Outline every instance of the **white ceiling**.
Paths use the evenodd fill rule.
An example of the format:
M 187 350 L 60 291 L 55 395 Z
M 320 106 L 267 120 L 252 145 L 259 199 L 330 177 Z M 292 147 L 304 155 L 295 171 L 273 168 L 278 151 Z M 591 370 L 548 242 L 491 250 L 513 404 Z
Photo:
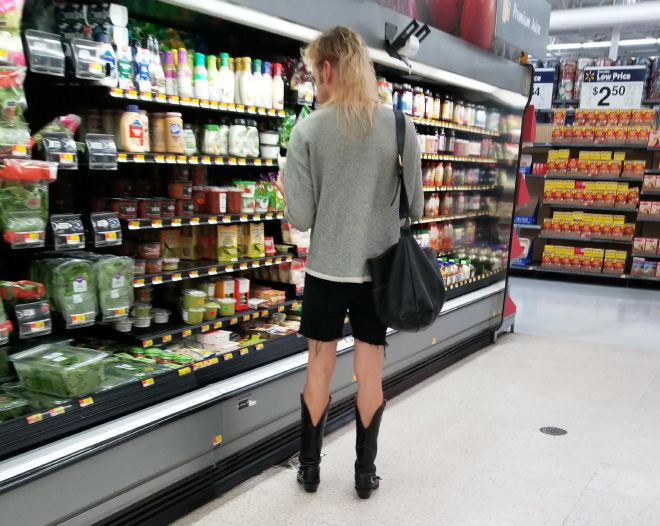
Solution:
M 574 32 L 553 34 L 549 37 L 549 44 L 600 41 L 611 41 L 611 29 L 599 29 L 597 30 L 586 30 L 578 33 Z M 647 0 L 551 0 L 546 0 L 551 6 L 552 10 L 559 10 L 583 8 L 594 8 L 592 7 L 639 3 Z M 660 39 L 660 27 L 656 24 L 628 26 L 620 28 L 621 33 L 620 40 L 651 38 Z M 660 44 L 648 46 L 619 47 L 618 56 L 623 57 L 644 57 L 660 55 Z M 553 56 L 557 58 L 577 56 L 592 57 L 608 56 L 610 48 L 595 48 L 591 49 L 567 50 L 557 50 L 552 52 Z

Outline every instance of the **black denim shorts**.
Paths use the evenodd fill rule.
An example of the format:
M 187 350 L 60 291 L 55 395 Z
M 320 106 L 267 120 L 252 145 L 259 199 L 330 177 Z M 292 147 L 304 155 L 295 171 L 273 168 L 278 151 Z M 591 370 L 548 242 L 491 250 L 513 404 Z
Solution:
M 305 280 L 302 317 L 300 333 L 308 338 L 325 342 L 333 341 L 342 337 L 346 314 L 348 312 L 355 339 L 374 345 L 385 345 L 385 339 L 387 328 L 378 318 L 376 314 L 371 283 L 347 283 L 324 280 L 307 274 Z

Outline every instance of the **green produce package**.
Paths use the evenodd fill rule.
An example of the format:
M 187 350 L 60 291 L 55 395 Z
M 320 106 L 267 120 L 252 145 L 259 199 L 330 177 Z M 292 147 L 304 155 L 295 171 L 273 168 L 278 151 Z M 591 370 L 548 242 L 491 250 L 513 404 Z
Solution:
M 246 234 L 244 237 L 246 252 L 247 257 L 256 258 L 265 257 L 265 242 L 264 223 L 250 223 L 249 225 L 245 225 L 246 229 Z
M 48 183 L 56 181 L 57 167 L 55 163 L 28 160 L 6 159 L 4 163 L 4 168 L 0 169 L 0 229 L 4 231 L 5 241 L 15 246 L 43 246 L 45 238 L 45 229 L 48 217 Z
M 129 355 L 121 354 L 107 358 L 104 362 L 106 380 L 112 380 L 115 376 L 125 381 L 144 380 L 169 371 L 170 369 L 151 360 L 148 362 L 142 360 L 138 360 Z
M 127 317 L 133 304 L 134 298 L 133 278 L 134 274 L 134 263 L 132 258 L 107 255 L 102 255 L 86 252 L 77 252 L 73 255 L 79 259 L 87 260 L 93 264 L 94 268 L 100 310 L 103 321 L 107 321 L 120 318 Z
M 6 348 L 2 348 L 0 351 L 0 378 L 6 377 L 9 375 L 10 369 L 8 357 L 8 352 Z
M 19 382 L 6 384 L 1 386 L 3 391 L 13 398 L 27 401 L 30 411 L 37 412 L 65 405 L 71 402 L 70 400 L 63 398 L 37 392 L 31 391 L 22 386 Z
M 103 361 L 108 355 L 104 352 L 83 348 L 73 347 L 63 344 L 46 344 L 10 356 L 22 385 L 27 390 L 68 398 L 76 398 L 83 397 L 98 390 L 105 378 Z
M 0 422 L 10 420 L 24 414 L 28 411 L 28 401 L 11 397 L 0 394 Z
M 31 275 L 35 281 L 40 280 L 46 287 L 52 308 L 61 314 L 65 321 L 67 328 L 73 328 L 93 325 L 98 311 L 97 286 L 94 266 L 92 262 L 79 259 L 57 258 L 35 261 L 32 266 Z
M 237 225 L 223 225 L 217 227 L 218 240 L 217 245 L 218 254 L 217 258 L 219 262 L 229 263 L 238 261 L 238 246 Z
M 0 299 L 0 345 L 6 344 L 8 341 L 10 332 L 12 331 L 12 326 L 11 322 L 7 318 L 6 313 L 4 308 L 4 304 L 2 299 Z M 0 378 L 7 375 L 3 373 L 3 354 L 0 350 Z M 6 364 L 6 355 L 5 357 L 5 366 Z

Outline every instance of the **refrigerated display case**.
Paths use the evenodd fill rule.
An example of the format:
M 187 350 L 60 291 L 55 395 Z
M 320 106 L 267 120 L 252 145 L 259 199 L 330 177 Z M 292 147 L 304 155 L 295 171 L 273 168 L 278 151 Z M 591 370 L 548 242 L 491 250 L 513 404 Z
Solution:
M 98 85 L 96 60 L 87 65 L 94 79 L 80 79 L 80 53 L 76 51 L 76 27 L 57 28 L 58 11 L 38 11 L 43 2 L 27 2 L 23 28 L 40 31 L 26 39 L 29 68 L 26 81 L 28 119 L 33 135 L 46 123 L 76 113 L 83 123 L 73 138 L 78 142 L 77 170 L 70 170 L 70 152 L 35 148 L 32 155 L 58 161 L 58 179 L 50 188 L 50 214 L 80 214 L 85 241 L 56 221 L 49 229 L 45 249 L 24 251 L 1 246 L 0 278 L 43 280 L 46 285 L 45 303 L 70 283 L 72 304 L 83 286 L 97 295 L 132 284 L 134 297 L 132 325 L 123 306 L 95 314 L 52 312 L 52 333 L 34 336 L 28 340 L 12 336 L 7 349 L 10 360 L 40 345 L 55 345 L 55 350 L 39 354 L 39 360 L 79 362 L 57 347 L 64 343 L 104 354 L 102 369 L 94 369 L 74 393 L 35 388 L 10 375 L 1 387 L 8 415 L 0 425 L 0 501 L 7 524 L 163 524 L 296 451 L 299 411 L 298 396 L 304 381 L 307 342 L 294 330 L 302 308 L 299 281 L 308 239 L 288 227 L 276 199 L 258 210 L 252 184 L 271 181 L 280 159 L 200 152 L 129 151 L 115 140 L 111 114 L 129 105 L 145 110 L 148 119 L 165 112 L 185 125 L 210 122 L 211 136 L 227 117 L 255 121 L 262 131 L 281 132 L 294 117 L 313 109 L 304 75 L 288 57 L 298 57 L 300 47 L 330 25 L 343 24 L 357 28 L 367 41 L 385 95 L 395 97 L 397 86 L 464 105 L 465 112 L 410 114 L 419 134 L 425 180 L 425 216 L 413 226 L 418 243 L 436 249 L 449 296 L 437 323 L 417 334 L 389 332 L 384 377 L 386 396 L 394 395 L 490 343 L 503 322 L 523 114 L 528 101 L 532 73 L 527 68 L 489 54 L 433 29 L 410 66 L 387 54 L 379 37 L 386 21 L 404 28 L 407 19 L 379 6 L 341 0 L 330 7 L 318 2 L 304 10 L 263 1 L 199 3 L 182 0 L 162 2 L 123 2 L 133 35 L 141 39 L 181 37 L 182 46 L 239 56 L 248 55 L 291 66 L 286 81 L 284 110 Z M 333 386 L 328 431 L 353 419 L 352 398 L 355 393 L 350 322 L 347 318 Z M 250 303 L 246 296 L 230 306 L 237 310 L 213 317 L 215 300 L 195 304 L 200 291 L 218 301 L 226 298 L 227 279 L 241 276 L 259 283 L 262 302 Z M 205 202 L 235 183 L 249 196 L 246 209 L 205 209 Z M 235 235 L 255 235 L 250 225 L 258 225 L 275 252 L 233 253 Z M 67 58 L 64 78 L 33 65 L 36 59 L 59 42 Z M 134 275 L 94 269 L 99 260 L 88 253 L 134 259 Z M 129 23 L 121 11 L 105 14 L 100 6 L 95 21 L 110 17 L 120 28 Z M 58 240 L 72 243 L 79 252 L 53 251 Z M 55 274 L 68 261 L 77 272 Z M 264 321 L 282 331 L 266 336 Z M 232 294 L 243 294 L 240 281 L 232 282 Z M 56 367 L 58 380 L 68 375 Z M 104 24 L 93 22 L 92 33 Z M 39 45 L 39 35 L 51 35 Z

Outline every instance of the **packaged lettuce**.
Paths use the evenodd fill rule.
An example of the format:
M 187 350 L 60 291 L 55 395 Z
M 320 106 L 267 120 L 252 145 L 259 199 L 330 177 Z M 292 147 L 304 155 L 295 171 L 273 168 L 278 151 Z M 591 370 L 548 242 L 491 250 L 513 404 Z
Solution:
M 22 386 L 29 390 L 61 397 L 70 398 L 82 397 L 96 391 L 104 380 L 104 368 L 103 361 L 107 354 L 103 352 L 90 349 L 73 347 L 63 344 L 46 344 L 10 356 L 19 377 Z
M 22 415 L 27 412 L 28 406 L 28 402 L 22 399 L 5 396 L 0 394 L 0 422 L 7 421 Z
M 36 392 L 28 390 L 19 383 L 17 381 L 16 383 L 4 384 L 1 389 L 8 395 L 13 398 L 19 398 L 27 401 L 30 411 L 37 412 L 65 405 L 71 401 L 64 398 Z

